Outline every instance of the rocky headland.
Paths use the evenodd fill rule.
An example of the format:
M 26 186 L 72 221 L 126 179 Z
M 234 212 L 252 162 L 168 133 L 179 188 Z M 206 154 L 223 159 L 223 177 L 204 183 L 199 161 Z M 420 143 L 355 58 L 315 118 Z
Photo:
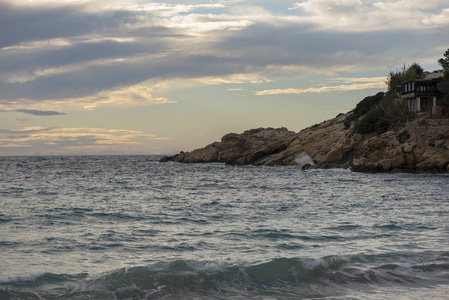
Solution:
M 432 113 L 418 113 L 414 119 L 383 133 L 376 132 L 368 134 L 353 133 L 357 119 L 348 126 L 347 118 L 355 112 L 341 114 L 336 117 L 305 129 L 297 133 L 290 131 L 285 128 L 262 128 L 249 130 L 239 134 L 231 133 L 222 137 L 221 141 L 213 143 L 203 148 L 181 153 L 174 156 L 161 158 L 161 162 L 202 163 L 218 162 L 233 165 L 297 165 L 302 168 L 344 168 L 362 172 L 402 172 L 425 173 L 449 173 L 449 118 L 442 118 L 441 107 L 435 107 Z

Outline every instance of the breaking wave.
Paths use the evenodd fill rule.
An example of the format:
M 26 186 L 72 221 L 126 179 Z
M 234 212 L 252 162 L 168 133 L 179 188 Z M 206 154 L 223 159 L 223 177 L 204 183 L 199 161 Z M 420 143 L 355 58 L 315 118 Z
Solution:
M 354 291 L 368 290 L 381 287 L 391 289 L 418 286 L 424 287 L 437 284 L 446 284 L 449 277 L 449 252 L 424 252 L 419 254 L 409 253 L 393 253 L 377 255 L 366 255 L 362 254 L 345 257 L 331 256 L 318 259 L 278 258 L 263 263 L 234 265 L 223 263 L 180 260 L 167 263 L 157 263 L 153 265 L 119 269 L 98 276 L 58 274 L 48 273 L 24 277 L 8 278 L 0 278 L 0 299 L 213 299 L 234 298 L 257 299 L 268 296 L 281 299 L 292 298 L 306 298 L 344 296 L 349 290 Z
M 311 157 L 309 156 L 305 153 L 301 153 L 295 160 L 295 163 L 301 168 L 302 168 L 308 165 L 312 166 L 316 165 L 315 164 Z

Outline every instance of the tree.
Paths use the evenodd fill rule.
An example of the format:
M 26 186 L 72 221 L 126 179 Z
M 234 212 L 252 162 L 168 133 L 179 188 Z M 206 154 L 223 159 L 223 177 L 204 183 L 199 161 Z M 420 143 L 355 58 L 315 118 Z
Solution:
M 406 76 L 412 78 L 409 80 L 424 78 L 424 70 L 418 63 L 414 63 L 408 68 Z M 406 80 L 408 80 L 407 77 Z
M 439 59 L 438 62 L 442 67 L 443 69 L 443 77 L 442 81 L 438 84 L 438 89 L 443 92 L 447 94 L 449 93 L 449 48 L 444 54 L 444 58 Z
M 395 92 L 398 86 L 405 82 L 424 78 L 424 69 L 416 62 L 406 68 L 405 64 L 401 69 L 396 69 L 396 71 L 390 71 L 387 78 L 388 93 L 391 94 Z
M 445 58 L 440 58 L 438 61 L 438 63 L 442 66 L 443 70 L 444 71 L 448 71 L 449 69 L 449 49 L 443 54 Z
M 444 96 L 443 98 L 438 100 L 437 105 L 442 106 L 443 108 L 443 114 L 446 107 L 449 107 L 449 48 L 444 54 L 444 58 L 439 59 L 438 62 L 442 67 L 443 69 L 443 76 L 442 80 L 437 86 L 438 90 L 446 94 Z

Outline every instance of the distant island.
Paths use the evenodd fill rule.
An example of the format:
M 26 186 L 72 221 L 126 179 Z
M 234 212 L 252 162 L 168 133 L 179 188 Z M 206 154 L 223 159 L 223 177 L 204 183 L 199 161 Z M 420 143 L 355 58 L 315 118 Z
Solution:
M 369 172 L 449 173 L 449 50 L 439 62 L 444 71 L 426 72 L 416 63 L 398 70 L 390 72 L 387 83 L 388 89 L 387 93 L 382 92 L 364 99 L 351 111 L 305 129 L 297 133 L 284 128 L 261 128 L 248 130 L 240 134 L 232 133 L 223 136 L 221 141 L 213 143 L 203 148 L 162 158 L 160 162 L 203 163 L 219 162 L 234 165 L 297 165 L 303 169 L 316 168 L 347 168 L 354 171 Z

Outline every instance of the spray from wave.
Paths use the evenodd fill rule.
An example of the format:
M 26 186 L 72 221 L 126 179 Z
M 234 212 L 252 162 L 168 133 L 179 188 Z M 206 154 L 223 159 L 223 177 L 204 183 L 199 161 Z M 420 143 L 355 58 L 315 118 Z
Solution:
M 309 156 L 304 152 L 303 152 L 295 159 L 295 163 L 301 168 L 303 168 L 307 166 L 314 166 L 315 164 L 311 157 Z

